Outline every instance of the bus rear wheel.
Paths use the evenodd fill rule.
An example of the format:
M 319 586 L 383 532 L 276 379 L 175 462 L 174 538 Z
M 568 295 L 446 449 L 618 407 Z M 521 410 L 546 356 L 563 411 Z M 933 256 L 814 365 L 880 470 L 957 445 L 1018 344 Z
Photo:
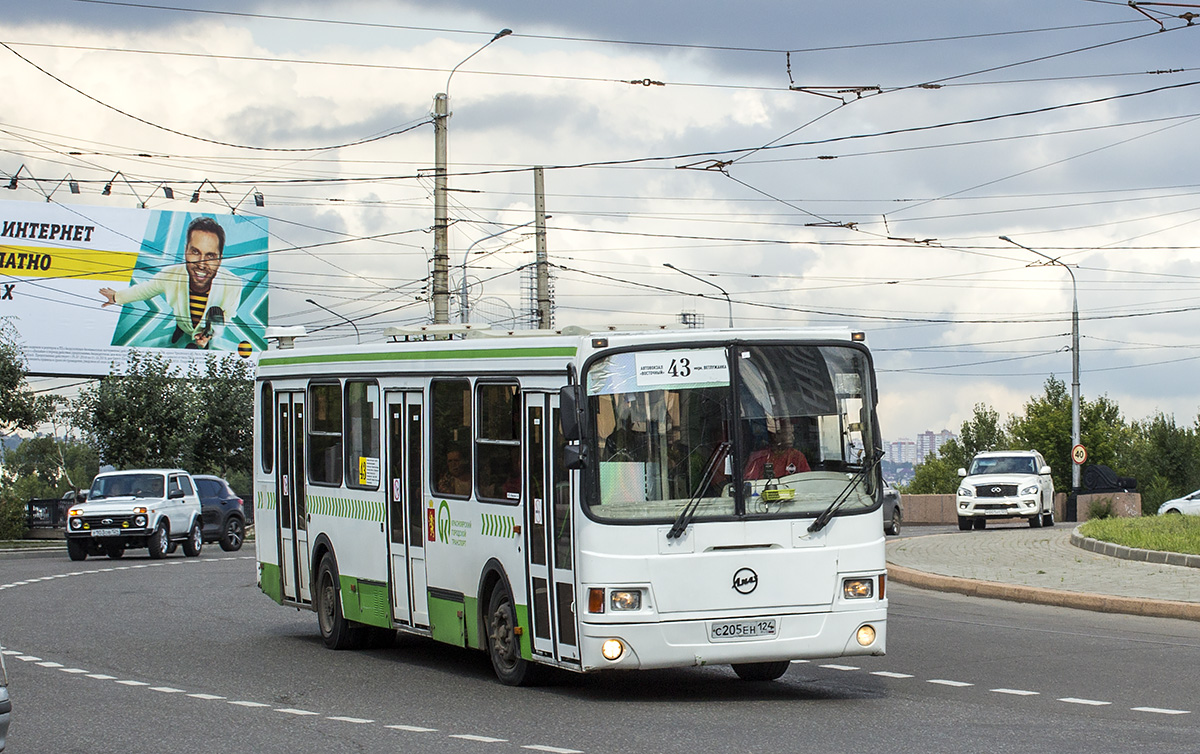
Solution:
M 518 686 L 531 684 L 534 680 L 534 665 L 521 656 L 520 637 L 515 609 L 511 595 L 505 586 L 499 584 L 492 592 L 489 602 L 487 618 L 487 641 L 489 657 L 497 678 L 506 685 Z
M 790 667 L 790 661 L 785 660 L 781 661 L 733 664 L 732 668 L 739 678 L 746 681 L 773 681 L 783 676 Z
M 322 640 L 326 647 L 337 650 L 352 649 L 358 647 L 362 642 L 363 630 L 344 618 L 341 607 L 339 588 L 339 578 L 335 560 L 332 554 L 327 553 L 323 557 L 318 568 L 314 598 Z

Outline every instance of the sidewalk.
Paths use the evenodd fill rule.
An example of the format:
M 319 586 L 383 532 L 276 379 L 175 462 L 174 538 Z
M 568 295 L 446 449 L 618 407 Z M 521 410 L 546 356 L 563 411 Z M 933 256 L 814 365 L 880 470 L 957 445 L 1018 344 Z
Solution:
M 1200 568 L 1151 563 L 1114 557 L 1084 549 L 1071 543 L 1073 524 L 1061 524 L 1051 529 L 1002 528 L 889 539 L 887 543 L 888 577 L 897 582 L 923 588 L 994 598 L 1108 612 L 1200 620 Z

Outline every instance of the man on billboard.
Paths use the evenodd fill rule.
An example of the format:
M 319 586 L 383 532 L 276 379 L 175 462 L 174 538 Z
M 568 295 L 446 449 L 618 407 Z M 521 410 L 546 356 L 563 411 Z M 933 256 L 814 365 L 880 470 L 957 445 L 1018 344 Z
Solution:
M 186 234 L 185 263 L 165 267 L 147 281 L 119 291 L 111 288 L 101 288 L 99 292 L 106 299 L 101 307 L 147 300 L 162 295 L 174 314 L 175 329 L 170 342 L 179 347 L 206 349 L 217 331 L 237 311 L 242 295 L 242 284 L 237 276 L 221 268 L 225 244 L 225 230 L 212 217 L 201 216 L 194 219 L 188 226 Z

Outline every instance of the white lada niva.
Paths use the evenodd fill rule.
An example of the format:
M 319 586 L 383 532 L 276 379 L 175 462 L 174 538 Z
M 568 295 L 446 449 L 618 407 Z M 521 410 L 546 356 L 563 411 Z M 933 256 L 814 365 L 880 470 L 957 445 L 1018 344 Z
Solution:
M 84 502 L 69 508 L 65 533 L 69 558 L 82 561 L 89 555 L 105 555 L 112 559 L 121 558 L 127 548 L 147 548 L 151 558 L 162 558 L 181 544 L 188 557 L 199 556 L 203 544 L 201 506 L 196 486 L 188 472 L 177 469 L 152 469 L 104 472 L 95 478 Z

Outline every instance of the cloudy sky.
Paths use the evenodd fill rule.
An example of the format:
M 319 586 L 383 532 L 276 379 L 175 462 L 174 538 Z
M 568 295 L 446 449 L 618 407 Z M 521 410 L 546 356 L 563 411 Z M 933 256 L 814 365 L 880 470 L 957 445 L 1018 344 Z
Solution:
M 271 324 L 325 328 L 315 338 L 352 337 L 346 325 L 307 298 L 356 321 L 366 339 L 390 326 L 431 320 L 433 95 L 449 92 L 451 319 L 465 266 L 473 321 L 528 321 L 532 235 L 534 166 L 544 166 L 556 324 L 670 324 L 689 313 L 709 327 L 736 325 L 862 328 L 876 353 L 884 434 L 889 440 L 959 426 L 977 402 L 1014 413 L 1054 375 L 1070 383 L 1071 275 L 1079 297 L 1083 396 L 1109 395 L 1131 420 L 1164 412 L 1191 426 L 1200 410 L 1200 252 L 1200 27 L 1187 24 L 1188 7 L 1097 0 L 817 3 L 673 1 L 653 3 L 399 2 L 0 0 L 0 179 L 34 176 L 2 199 L 136 208 L 194 210 L 187 200 L 201 185 L 201 207 L 271 218 Z M 78 197 L 54 187 L 68 173 L 82 184 Z M 111 196 L 99 191 L 119 171 Z

